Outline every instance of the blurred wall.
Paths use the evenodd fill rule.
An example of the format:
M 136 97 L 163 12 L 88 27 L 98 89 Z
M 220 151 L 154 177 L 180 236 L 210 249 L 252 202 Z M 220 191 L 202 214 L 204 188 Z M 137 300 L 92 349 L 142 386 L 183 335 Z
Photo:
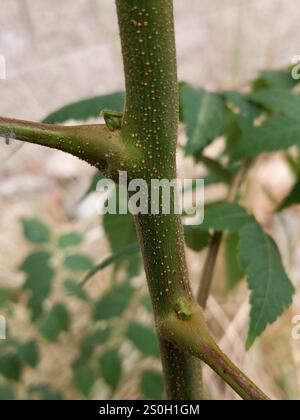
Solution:
M 122 68 L 114 1 L 110 0 L 0 0 L 1 13 L 0 20 L 0 53 L 7 58 L 7 80 L 0 84 L 1 94 L 0 113 L 30 119 L 39 119 L 50 111 L 63 104 L 78 98 L 119 89 L 123 86 Z M 195 84 L 200 84 L 212 89 L 237 85 L 249 79 L 258 69 L 285 65 L 291 61 L 292 56 L 300 54 L 299 40 L 300 36 L 300 9 L 298 0 L 175 0 L 179 77 Z

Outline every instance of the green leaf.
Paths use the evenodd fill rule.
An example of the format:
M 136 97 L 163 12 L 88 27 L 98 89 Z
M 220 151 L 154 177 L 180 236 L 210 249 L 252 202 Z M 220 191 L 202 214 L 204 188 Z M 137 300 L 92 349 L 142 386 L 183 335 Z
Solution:
M 85 285 L 88 281 L 92 277 L 97 273 L 102 270 L 113 264 L 117 263 L 125 258 L 127 259 L 133 255 L 134 255 L 140 252 L 140 247 L 138 243 L 136 243 L 127 246 L 121 249 L 117 252 L 114 254 L 110 256 L 100 263 L 91 269 L 85 276 L 81 283 L 81 286 Z
M 99 171 L 97 170 L 94 174 L 91 181 L 90 185 L 83 195 L 79 201 L 81 202 L 82 201 L 90 194 L 96 192 L 97 185 L 99 181 L 105 178 L 103 174 Z
M 76 369 L 74 373 L 76 387 L 81 394 L 87 398 L 90 396 L 91 392 L 96 381 L 96 376 L 93 370 L 89 365 L 84 365 L 86 366 L 81 366 Z
M 64 249 L 69 247 L 76 246 L 82 243 L 83 239 L 83 236 L 80 234 L 76 232 L 72 232 L 60 236 L 58 240 L 58 244 L 60 248 Z
M 246 210 L 236 203 L 217 203 L 219 204 L 208 206 L 205 210 L 204 221 L 202 225 L 199 225 L 199 228 L 203 230 L 212 229 L 219 231 L 224 231 L 228 230 L 232 232 L 239 232 L 241 228 L 250 223 L 253 223 L 254 218 L 247 213 Z
M 106 383 L 114 390 L 116 389 L 120 381 L 122 373 L 122 361 L 117 350 L 113 349 L 109 349 L 101 355 L 99 359 L 99 363 L 101 374 Z
M 239 158 L 235 156 L 235 150 L 237 146 L 241 141 L 242 136 L 243 134 L 243 130 L 240 126 L 237 120 L 236 116 L 232 116 L 226 128 L 225 134 L 226 146 L 225 153 L 229 156 L 230 160 L 230 163 L 235 163 L 237 162 Z M 207 185 L 207 181 L 205 181 L 205 185 Z
M 273 70 L 265 70 L 261 72 L 259 78 L 254 81 L 252 85 L 253 90 L 255 91 L 259 90 L 272 89 L 276 88 L 285 89 L 289 90 L 296 86 L 298 81 L 292 78 L 291 68 L 285 68 L 287 69 Z
M 250 102 L 245 95 L 235 91 L 227 91 L 224 95 L 227 106 L 235 117 L 235 121 L 236 121 L 240 129 L 244 129 L 251 128 L 256 118 L 262 113 L 262 109 L 258 106 Z
M 294 186 L 288 195 L 279 206 L 278 205 L 277 211 L 281 211 L 285 209 L 294 205 L 300 204 L 300 181 L 298 181 Z
M 91 300 L 86 291 L 82 288 L 80 284 L 79 284 L 75 281 L 71 279 L 66 279 L 63 284 L 65 290 L 73 296 L 79 299 L 80 300 L 87 302 L 90 302 Z
M 227 286 L 230 291 L 244 278 L 245 273 L 241 267 L 238 256 L 238 247 L 240 238 L 238 234 L 229 232 L 226 236 L 224 245 L 225 249 L 225 264 L 226 270 Z
M 0 356 L 0 375 L 1 375 L 8 379 L 16 381 L 19 381 L 22 371 L 22 365 L 19 356 L 15 353 L 6 353 L 1 355 Z
M 224 182 L 227 184 L 225 181 L 225 179 L 221 179 L 220 175 L 217 175 L 211 171 L 209 171 L 209 173 L 205 176 L 200 179 L 203 179 L 205 187 L 209 187 L 210 186 L 219 184 Z M 231 179 L 232 179 L 235 174 L 238 167 L 236 162 L 232 162 L 230 166 L 227 169 L 226 167 L 226 172 L 228 169 L 228 174 L 230 171 Z
M 48 387 L 48 389 L 43 392 L 45 393 L 42 393 L 42 399 L 45 401 L 59 401 L 64 399 L 63 395 L 61 392 L 51 388 L 52 387 Z
M 245 131 L 240 143 L 237 146 L 234 152 L 234 156 L 236 159 L 254 156 L 264 152 L 272 152 L 281 150 L 285 150 L 295 145 L 300 145 L 300 122 L 285 116 L 276 116 L 268 119 L 259 127 L 250 129 Z
M 184 226 L 184 232 L 186 245 L 191 249 L 196 252 L 199 252 L 204 249 L 208 246 L 210 242 L 211 236 L 208 231 L 201 229 L 201 227 L 197 226 L 187 225 L 189 226 Z
M 78 356 L 72 363 L 72 368 L 75 370 L 83 366 L 90 362 L 91 358 L 98 347 L 99 347 L 105 344 L 109 338 L 111 334 L 111 327 L 102 328 L 97 329 L 93 331 L 84 338 L 80 345 L 80 351 Z
M 30 242 L 38 244 L 48 242 L 50 239 L 50 231 L 48 227 L 41 221 L 38 219 L 32 218 L 34 219 L 27 219 L 23 218 L 22 221 L 24 235 Z
M 241 264 L 247 274 L 248 284 L 251 291 L 251 301 L 250 326 L 246 345 L 249 349 L 253 344 L 256 338 L 264 331 L 267 326 L 275 321 L 292 302 L 292 298 L 294 293 L 294 289 L 283 267 L 279 251 L 274 241 L 262 231 L 261 227 L 257 224 L 251 224 L 243 228 L 240 234 L 241 235 L 239 250 Z
M 186 125 L 188 141 L 186 147 L 186 155 L 192 155 L 202 150 L 216 138 L 223 134 L 226 122 L 227 114 L 227 110 L 222 95 L 208 92 L 202 89 L 195 89 L 187 84 L 182 84 L 180 94 L 182 118 Z
M 133 216 L 129 213 L 125 214 L 112 214 L 108 213 L 103 216 L 103 226 L 111 248 L 112 253 L 115 254 L 121 250 L 138 242 Z M 129 277 L 133 277 L 139 274 L 141 267 L 141 259 L 139 253 L 134 253 L 126 259 L 123 258 L 117 259 L 114 266 L 114 273 L 116 274 L 121 268 L 125 268 Z M 117 188 L 116 193 L 118 198 L 117 205 L 119 205 L 119 188 Z M 121 200 L 124 200 L 124 205 L 127 198 L 123 194 Z
M 38 394 L 37 395 L 38 399 L 41 400 L 50 401 L 63 400 L 63 394 L 60 392 L 54 389 L 50 386 L 47 384 L 39 384 L 37 385 L 31 386 L 28 391 L 30 395 Z
M 65 257 L 64 264 L 65 267 L 74 272 L 83 272 L 89 270 L 93 267 L 94 264 L 90 257 L 89 257 L 85 255 L 76 253 L 77 254 L 72 254 Z
M 18 354 L 23 362 L 24 362 L 28 365 L 33 368 L 37 366 L 39 362 L 40 358 L 40 355 L 38 346 L 35 340 L 34 340 L 21 344 L 18 348 Z
M 51 291 L 52 282 L 55 273 L 53 269 L 50 265 L 50 259 L 52 256 L 49 252 L 39 251 L 28 255 L 20 267 L 20 270 L 26 273 L 26 280 L 24 284 L 23 289 L 31 291 L 30 297 L 28 302 L 28 306 L 32 313 L 32 319 L 35 320 L 41 314 L 44 300 L 48 297 Z
M 83 341 L 80 348 L 81 349 L 81 353 L 87 355 L 91 355 L 96 348 L 101 345 L 105 344 L 110 336 L 111 332 L 111 329 L 107 327 L 108 328 L 99 328 L 94 331 L 87 336 Z
M 255 92 L 249 95 L 249 99 L 273 112 L 278 112 L 299 122 L 300 122 L 300 96 L 295 95 L 285 90 L 267 90 Z
M 95 118 L 100 117 L 100 113 L 102 109 L 107 108 L 113 109 L 117 111 L 122 111 L 124 104 L 124 94 L 121 92 L 117 92 L 112 94 L 101 96 L 99 96 L 79 101 L 63 107 L 60 109 L 52 113 L 43 120 L 44 123 L 52 124 L 56 124 L 63 123 L 69 120 L 75 120 L 84 121 L 91 118 Z
M 15 392 L 13 388 L 7 385 L 0 385 L 0 399 L 1 401 L 5 401 L 16 400 L 16 396 Z
M 69 330 L 70 319 L 69 312 L 63 304 L 57 303 L 51 309 L 45 318 L 41 326 L 41 333 L 46 340 L 53 342 L 57 341 L 61 332 Z
M 125 283 L 120 285 L 113 287 L 103 296 L 101 298 L 95 305 L 93 316 L 95 320 L 107 320 L 112 318 L 121 316 L 127 308 L 135 290 L 129 283 Z
M 231 182 L 233 177 L 231 171 L 223 166 L 218 160 L 216 160 L 203 156 L 200 152 L 199 157 L 197 154 L 195 157 L 196 162 L 204 164 L 211 173 L 212 174 L 221 182 L 230 185 Z
M 229 156 L 232 162 L 235 158 L 234 153 L 236 147 L 241 140 L 244 130 L 251 129 L 254 125 L 255 119 L 262 114 L 263 110 L 260 106 L 251 102 L 247 99 L 245 95 L 235 91 L 229 91 L 224 94 L 227 107 L 230 111 L 230 118 L 228 118 L 228 122 L 225 130 L 226 146 L 226 152 Z
M 162 375 L 158 372 L 153 371 L 149 370 L 145 370 L 142 374 L 140 382 L 140 388 L 141 392 L 147 399 L 158 400 L 162 400 L 163 398 L 164 385 Z
M 130 323 L 126 335 L 127 339 L 132 342 L 135 346 L 143 355 L 148 356 L 159 357 L 160 355 L 157 339 L 156 335 L 151 328 L 135 321 Z

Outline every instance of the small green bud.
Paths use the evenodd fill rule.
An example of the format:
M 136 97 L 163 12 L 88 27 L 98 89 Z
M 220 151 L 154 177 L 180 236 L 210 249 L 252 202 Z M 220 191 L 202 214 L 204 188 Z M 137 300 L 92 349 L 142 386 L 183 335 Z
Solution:
M 103 110 L 101 113 L 101 115 L 104 119 L 107 126 L 110 131 L 114 131 L 122 128 L 122 121 L 123 113 L 117 111 L 109 110 Z
M 188 301 L 184 300 L 181 300 L 177 302 L 175 306 L 175 311 L 179 319 L 183 320 L 187 320 L 190 319 L 193 313 L 193 312 Z

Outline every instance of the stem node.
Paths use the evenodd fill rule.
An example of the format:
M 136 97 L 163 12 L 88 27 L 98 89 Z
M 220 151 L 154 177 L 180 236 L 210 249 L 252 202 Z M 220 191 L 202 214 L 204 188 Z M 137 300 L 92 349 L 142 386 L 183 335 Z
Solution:
M 185 299 L 180 299 L 175 305 L 175 311 L 177 315 L 178 319 L 185 321 L 190 319 L 193 313 L 193 311 L 190 305 L 190 302 Z

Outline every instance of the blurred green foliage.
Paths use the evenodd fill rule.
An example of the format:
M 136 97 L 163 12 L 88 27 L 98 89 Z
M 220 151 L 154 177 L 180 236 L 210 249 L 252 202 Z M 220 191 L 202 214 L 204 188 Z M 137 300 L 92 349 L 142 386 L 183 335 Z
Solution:
M 151 302 L 145 284 L 139 286 L 135 279 L 142 271 L 141 259 L 132 215 L 107 215 L 103 217 L 103 227 L 112 253 L 109 257 L 96 262 L 82 251 L 86 236 L 81 232 L 58 232 L 47 225 L 42 218 L 23 218 L 21 222 L 25 239 L 31 243 L 31 250 L 21 263 L 19 269 L 25 275 L 21 290 L 0 287 L 0 311 L 9 319 L 22 310 L 22 324 L 29 326 L 28 331 L 8 331 L 8 339 L 0 341 L 0 399 L 30 399 L 59 400 L 67 397 L 92 399 L 103 395 L 113 399 L 129 383 L 138 398 L 160 399 L 163 394 L 163 382 L 159 366 L 159 349 L 153 326 Z M 206 168 L 206 186 L 221 184 L 228 186 L 245 160 L 251 157 L 253 164 L 260 153 L 285 150 L 284 157 L 295 178 L 295 185 L 286 199 L 278 205 L 277 212 L 299 203 L 300 163 L 300 100 L 297 82 L 292 79 L 290 69 L 263 71 L 253 83 L 251 94 L 232 91 L 214 93 L 192 87 L 185 83 L 180 84 L 180 115 L 188 136 L 184 154 L 193 157 L 195 164 Z M 250 326 L 259 316 L 260 328 L 250 328 L 251 344 L 267 325 L 276 319 L 292 299 L 293 289 L 284 271 L 276 245 L 261 229 L 253 217 L 241 205 L 223 202 L 207 205 L 204 225 L 185 227 L 186 246 L 197 253 L 209 246 L 212 231 L 225 231 L 225 261 L 228 290 L 232 289 L 245 277 L 252 292 Z M 101 109 L 106 108 L 122 111 L 124 102 L 124 93 L 118 93 L 84 100 L 67 106 L 51 114 L 43 122 L 63 123 L 69 120 L 83 120 L 99 117 Z M 112 282 L 96 296 L 90 296 L 88 284 L 92 276 L 112 265 Z M 65 361 L 64 372 L 49 372 L 45 367 L 45 358 L 50 351 Z M 221 136 L 224 140 L 224 148 L 215 159 L 206 156 L 206 147 Z M 103 175 L 96 171 L 82 200 L 95 190 Z M 261 267 L 262 272 L 268 271 L 267 284 L 253 273 L 253 262 Z M 70 361 L 63 351 L 71 346 L 75 355 Z M 126 365 L 134 353 L 134 372 Z M 251 239 L 251 247 L 245 251 L 245 243 Z M 62 376 L 61 381 L 56 381 L 55 375 Z
M 65 398 L 64 391 L 51 385 L 52 379 L 50 373 L 49 384 L 31 383 L 25 387 L 21 385 L 30 370 L 39 372 L 43 352 L 47 352 L 50 345 L 53 352 L 61 352 L 67 340 L 77 348 L 76 355 L 70 366 L 65 367 L 73 373 L 68 383 L 69 392 L 78 398 L 92 398 L 110 389 L 110 395 L 117 392 L 127 374 L 124 368 L 124 352 L 120 351 L 126 340 L 136 354 L 136 358 L 140 360 L 141 368 L 136 370 L 138 388 L 142 379 L 144 359 L 150 367 L 152 358 L 155 364 L 159 354 L 157 340 L 148 313 L 144 307 L 146 288 L 134 286 L 134 275 L 138 275 L 141 269 L 140 263 L 131 271 L 120 265 L 114 267 L 112 282 L 98 297 L 92 298 L 87 288 L 80 285 L 83 274 L 98 265 L 88 256 L 82 253 L 80 249 L 85 240 L 84 233 L 73 232 L 56 235 L 41 219 L 22 219 L 24 236 L 32 244 L 32 250 L 20 265 L 20 270 L 26 275 L 22 290 L 0 290 L 3 295 L 1 311 L 11 314 L 21 305 L 27 306 L 24 315 L 31 326 L 30 331 L 31 339 L 25 339 L 13 336 L 9 329 L 7 340 L 0 340 L 0 399 L 61 399 Z M 88 312 L 88 326 L 75 337 L 77 312 L 73 306 L 81 308 Z M 137 310 L 144 313 L 148 319 L 146 324 L 133 322 L 134 316 Z M 117 250 L 118 237 L 111 231 L 109 242 L 113 249 Z M 127 218 L 118 223 L 118 229 L 129 229 Z M 116 279 L 116 275 L 124 269 L 126 274 L 121 281 Z M 135 230 L 128 237 L 136 241 Z M 138 248 L 132 250 L 136 256 Z M 146 397 L 140 388 L 141 396 Z M 54 293 L 58 286 L 60 292 Z M 121 245 L 129 242 L 124 240 Z

